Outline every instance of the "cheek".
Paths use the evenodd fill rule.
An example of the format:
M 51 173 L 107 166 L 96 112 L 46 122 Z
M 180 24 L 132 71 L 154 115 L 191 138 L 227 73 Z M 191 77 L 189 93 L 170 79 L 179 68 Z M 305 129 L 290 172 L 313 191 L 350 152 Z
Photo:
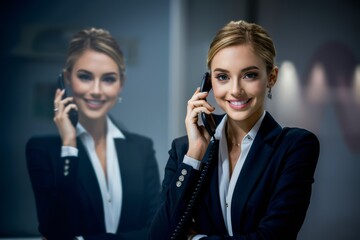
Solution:
M 121 91 L 121 87 L 117 86 L 116 87 L 114 86 L 107 88 L 106 91 L 108 98 L 112 99 L 116 99 L 116 101 Z
M 224 109 L 225 105 L 225 101 L 224 101 L 226 97 L 226 93 L 227 91 L 223 88 L 215 87 L 210 94 L 214 95 L 212 96 L 217 104 L 221 109 L 225 111 Z
M 255 95 L 260 96 L 265 96 L 267 89 L 267 87 L 266 82 L 260 81 L 262 82 L 258 82 L 255 84 L 249 84 L 249 86 L 247 90 L 249 92 L 250 92 Z
M 213 89 L 212 93 L 210 93 L 208 98 L 213 97 L 219 106 L 221 104 L 220 101 L 221 97 L 222 97 L 219 91 L 217 90 L 219 89 Z
M 225 87 L 215 83 L 214 85 L 213 83 L 212 93 L 213 91 L 214 98 L 220 98 L 225 96 L 226 92 L 227 91 Z
M 70 87 L 72 92 L 74 96 L 83 94 L 87 89 L 86 85 L 85 85 L 77 79 L 72 79 L 70 82 Z

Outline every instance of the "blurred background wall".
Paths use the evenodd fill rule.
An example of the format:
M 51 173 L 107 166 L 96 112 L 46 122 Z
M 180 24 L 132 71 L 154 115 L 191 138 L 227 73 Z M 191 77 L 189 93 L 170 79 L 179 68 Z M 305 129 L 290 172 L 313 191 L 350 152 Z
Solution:
M 127 60 L 126 81 L 122 96 L 124 101 L 113 108 L 112 115 L 127 129 L 153 138 L 161 176 L 167 159 L 167 153 L 173 138 L 185 134 L 184 121 L 187 100 L 199 84 L 206 67 L 206 55 L 209 44 L 218 29 L 231 20 L 243 19 L 263 25 L 273 38 L 277 49 L 277 63 L 280 68 L 280 74 L 277 85 L 273 88 L 273 99 L 267 102 L 267 109 L 284 125 L 304 127 L 315 132 L 321 141 L 321 154 L 316 172 L 312 198 L 306 219 L 298 238 L 303 240 L 322 239 L 358 239 L 357 229 L 360 225 L 360 67 L 360 5 L 358 1 L 340 0 L 287 1 L 283 0 L 184 0 L 83 1 L 5 0 L 0 3 L 1 42 L 0 47 L 1 90 L 0 99 L 2 104 L 0 122 L 1 129 L 0 158 L 0 238 L 38 237 L 34 201 L 25 164 L 25 145 L 28 138 L 35 134 L 56 133 L 52 118 L 52 104 L 57 75 L 62 68 L 67 44 L 73 33 L 82 28 L 92 26 L 108 29 L 118 40 L 125 53 Z

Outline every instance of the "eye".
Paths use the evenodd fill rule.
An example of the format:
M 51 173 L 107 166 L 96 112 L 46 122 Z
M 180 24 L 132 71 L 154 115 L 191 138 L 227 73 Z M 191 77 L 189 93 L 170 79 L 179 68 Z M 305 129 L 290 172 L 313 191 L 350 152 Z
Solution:
M 218 76 L 217 74 L 215 78 L 219 80 L 220 81 L 230 80 L 229 79 L 229 77 L 225 74 L 218 74 Z
M 249 73 L 244 74 L 243 78 L 246 79 L 256 79 L 258 75 L 257 73 L 251 72 Z
M 116 76 L 105 76 L 104 78 L 103 76 L 103 81 L 107 83 L 113 83 L 117 81 L 117 80 Z
M 77 76 L 80 80 L 85 81 L 90 81 L 92 78 L 90 74 L 84 73 L 79 73 Z

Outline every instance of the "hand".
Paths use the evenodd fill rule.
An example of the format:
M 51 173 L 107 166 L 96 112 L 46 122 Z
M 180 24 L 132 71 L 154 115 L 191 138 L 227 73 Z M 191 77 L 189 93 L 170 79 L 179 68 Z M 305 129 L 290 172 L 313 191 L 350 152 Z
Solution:
M 208 92 L 200 92 L 200 89 L 198 88 L 192 97 L 188 102 L 187 107 L 187 114 L 185 120 L 186 129 L 188 137 L 189 143 L 189 147 L 188 151 L 186 155 L 190 157 L 198 160 L 202 159 L 205 153 L 211 137 L 206 130 L 204 126 L 198 126 L 198 119 L 199 113 L 204 112 L 210 114 L 216 109 L 210 105 L 205 99 L 208 95 Z
M 76 104 L 72 103 L 73 101 L 73 97 L 68 97 L 64 99 L 61 98 L 63 97 L 65 90 L 63 89 L 64 90 L 57 89 L 55 94 L 54 105 L 54 117 L 53 119 L 57 127 L 63 143 L 63 146 L 71 146 L 76 147 L 76 130 L 74 126 L 72 124 L 70 120 L 68 115 L 70 110 L 73 109 L 78 110 Z

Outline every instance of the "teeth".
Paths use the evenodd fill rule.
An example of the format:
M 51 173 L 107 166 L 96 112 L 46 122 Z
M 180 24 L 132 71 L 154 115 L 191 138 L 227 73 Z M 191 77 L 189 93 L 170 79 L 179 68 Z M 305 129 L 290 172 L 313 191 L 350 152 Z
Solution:
M 101 101 L 93 100 L 88 100 L 88 103 L 93 104 L 101 104 Z
M 245 101 L 231 101 L 231 104 L 240 106 L 241 105 L 245 104 L 249 101 L 247 100 L 243 100 Z

